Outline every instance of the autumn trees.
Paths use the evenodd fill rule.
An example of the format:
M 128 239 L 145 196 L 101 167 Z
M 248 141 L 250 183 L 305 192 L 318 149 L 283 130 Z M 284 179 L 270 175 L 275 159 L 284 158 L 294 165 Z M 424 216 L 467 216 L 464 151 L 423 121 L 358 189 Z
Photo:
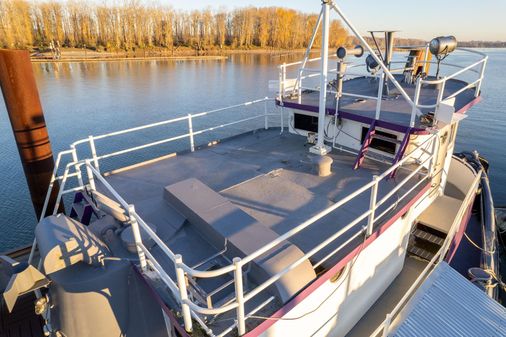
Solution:
M 190 47 L 198 51 L 229 48 L 245 49 L 258 48 L 292 49 L 305 47 L 318 17 L 314 14 L 306 14 L 294 10 L 273 7 L 265 8 L 248 7 L 230 11 L 206 8 L 195 11 L 176 11 L 169 7 L 138 0 L 126 0 L 109 5 L 99 2 L 71 0 L 65 2 L 57 1 L 35 2 L 23 0 L 0 0 L 0 47 L 13 48 L 47 48 L 51 43 L 67 47 L 72 47 L 114 50 L 134 50 L 138 48 L 176 48 L 180 46 Z M 333 21 L 331 27 L 332 45 L 336 46 L 347 42 L 347 34 L 339 21 Z

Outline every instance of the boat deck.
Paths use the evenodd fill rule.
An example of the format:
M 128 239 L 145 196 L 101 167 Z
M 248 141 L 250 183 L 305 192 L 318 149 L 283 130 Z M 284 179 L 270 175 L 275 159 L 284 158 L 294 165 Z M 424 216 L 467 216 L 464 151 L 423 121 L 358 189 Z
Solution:
M 389 83 L 390 92 L 388 97 L 384 97 L 381 104 L 380 118 L 383 123 L 402 132 L 409 126 L 412 109 L 410 105 L 401 95 L 398 89 Z M 347 96 L 340 98 L 338 115 L 344 118 L 355 120 L 360 122 L 369 123 L 375 118 L 377 100 L 371 99 L 365 99 Z M 364 77 L 358 77 L 343 82 L 343 93 L 376 97 L 378 88 L 378 80 Z M 292 98 L 288 97 L 283 98 L 283 106 L 296 109 L 317 113 L 319 108 L 319 90 L 305 90 L 302 94 L 300 104 L 297 97 Z M 475 99 L 475 88 L 468 88 L 456 96 L 454 107 L 456 112 L 464 113 L 473 103 Z M 421 89 L 419 99 L 419 105 L 432 105 L 436 104 L 439 90 L 435 86 L 424 85 Z M 468 85 L 465 81 L 451 79 L 446 82 L 443 97 L 447 97 Z M 413 100 L 416 85 L 403 82 L 401 75 L 394 75 L 409 97 Z M 326 106 L 327 114 L 334 115 L 336 111 L 336 100 L 333 94 L 328 93 Z M 418 117 L 415 121 L 415 129 L 424 130 L 428 125 L 422 123 Z M 434 108 L 420 108 L 422 113 L 434 112 Z
M 284 234 L 358 189 L 372 180 L 373 175 L 381 175 L 391 164 L 366 159 L 359 170 L 352 169 L 357 156 L 335 150 L 328 155 L 333 159 L 332 175 L 320 178 L 314 171 L 306 138 L 287 133 L 280 134 L 279 129 L 263 129 L 226 139 L 214 145 L 202 147 L 193 152 L 186 152 L 163 157 L 159 160 L 115 171 L 105 175 L 107 182 L 129 203 L 134 205 L 136 211 L 146 223 L 156 229 L 156 234 L 173 253 L 182 255 L 185 264 L 199 270 L 211 270 L 229 265 L 237 252 L 237 246 L 232 240 L 238 240 L 251 251 L 257 250 L 277 236 Z M 366 212 L 370 205 L 370 189 L 356 197 L 294 236 L 279 249 L 287 249 L 289 255 L 279 255 L 279 250 L 267 254 L 264 262 L 256 260 L 244 267 L 243 275 L 246 292 L 253 290 L 262 280 L 260 275 L 267 270 L 281 270 L 308 252 Z M 297 277 L 286 275 L 282 288 L 261 293 L 246 303 L 245 310 L 249 312 L 266 303 L 258 313 L 269 316 L 319 276 L 347 256 L 364 241 L 363 235 L 356 235 L 368 224 L 365 218 L 306 261 L 302 270 L 293 270 Z M 225 246 L 216 245 L 216 240 L 197 223 L 181 212 L 186 203 L 178 206 L 167 199 L 167 186 L 197 180 L 213 197 L 204 197 L 190 185 L 186 185 L 188 202 L 198 208 L 202 204 L 223 203 L 224 199 L 236 208 L 233 214 L 241 213 L 238 219 L 247 219 L 246 223 L 229 219 L 229 229 L 233 238 L 225 236 Z M 426 177 L 421 170 L 376 210 L 377 217 L 373 230 L 377 230 L 394 217 L 401 216 L 409 202 L 427 188 L 427 184 L 414 185 Z M 205 304 L 211 298 L 213 307 L 224 305 L 234 298 L 233 275 L 226 274 L 219 277 L 190 280 L 201 303 Z M 410 165 L 399 168 L 395 178 L 380 180 L 378 188 L 378 200 L 384 197 L 400 181 L 412 172 Z M 176 280 L 174 264 L 158 245 L 146 246 L 171 279 Z M 126 256 L 135 259 L 137 255 L 127 252 L 119 236 L 103 235 L 103 239 L 116 256 Z M 223 331 L 234 318 L 234 311 L 229 311 L 209 323 L 214 331 Z M 167 304 L 173 301 L 165 292 L 158 293 Z M 97 189 L 107 195 L 106 189 L 97 183 Z M 249 320 L 250 329 L 257 325 L 256 320 Z M 387 207 L 391 208 L 382 218 L 378 217 Z M 269 264 L 267 268 L 258 266 L 265 262 Z M 271 258 L 277 261 L 269 265 Z M 105 233 L 96 227 L 96 232 Z
M 187 265 L 194 265 L 217 252 L 217 248 L 212 246 L 197 228 L 183 218 L 163 197 L 165 187 L 189 178 L 196 178 L 264 225 L 279 235 L 283 234 L 371 181 L 373 175 L 381 175 L 390 165 L 367 159 L 359 170 L 352 170 L 356 156 L 347 153 L 335 151 L 330 154 L 333 160 L 331 175 L 323 178 L 314 174 L 305 138 L 271 129 L 253 132 L 231 138 L 211 147 L 205 147 L 196 151 L 173 156 L 153 163 L 108 175 L 106 179 L 127 202 L 134 204 L 137 212 L 147 223 L 156 225 L 158 236 L 176 253 L 181 253 Z M 370 192 L 366 191 L 291 239 L 290 241 L 305 253 L 369 209 Z M 398 197 L 413 186 L 423 175 L 415 175 L 399 192 L 378 209 L 377 214 L 393 204 L 393 209 L 377 222 L 378 226 L 403 206 L 405 201 L 398 202 Z M 399 170 L 395 178 L 381 181 L 378 193 L 378 200 L 388 193 L 397 182 L 410 173 L 409 166 Z M 338 241 L 312 258 L 313 264 L 338 245 Z M 326 268 L 331 268 L 339 257 L 337 256 L 322 265 Z M 423 188 L 422 184 L 411 192 L 413 196 Z M 358 230 L 365 225 L 366 220 L 356 225 Z M 341 240 L 347 240 L 346 234 Z
M 385 319 L 387 314 L 389 314 L 399 302 L 426 266 L 428 262 L 415 257 L 407 255 L 405 260 L 403 268 L 400 273 L 380 297 L 346 336 L 347 337 L 356 337 L 371 336 L 376 329 Z

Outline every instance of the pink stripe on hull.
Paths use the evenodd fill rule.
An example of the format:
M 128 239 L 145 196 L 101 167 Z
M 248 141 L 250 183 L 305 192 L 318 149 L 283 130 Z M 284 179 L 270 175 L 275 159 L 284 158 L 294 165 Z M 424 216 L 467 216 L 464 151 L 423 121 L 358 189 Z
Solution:
M 275 313 L 270 318 L 280 318 L 287 314 L 296 306 L 322 285 L 341 269 L 359 253 L 361 249 L 365 248 L 375 240 L 389 228 L 392 224 L 409 210 L 413 204 L 421 198 L 430 187 L 430 182 L 407 204 L 403 207 L 382 226 L 365 241 L 363 248 L 357 247 L 333 267 L 302 291 Z M 246 337 L 256 337 L 260 335 L 273 325 L 277 320 L 266 320 L 253 330 L 243 336 Z

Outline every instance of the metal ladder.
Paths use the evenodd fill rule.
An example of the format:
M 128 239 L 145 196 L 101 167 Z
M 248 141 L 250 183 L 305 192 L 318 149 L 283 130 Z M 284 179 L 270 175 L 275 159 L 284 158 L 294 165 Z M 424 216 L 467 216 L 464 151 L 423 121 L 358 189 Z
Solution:
M 397 164 L 402 158 L 408 146 L 411 132 L 411 128 L 407 128 L 402 141 L 395 139 L 378 135 L 376 132 L 377 120 L 373 120 L 369 128 L 363 141 L 355 162 L 354 167 L 355 170 L 359 169 L 365 159 L 367 153 L 370 147 L 373 140 L 378 139 L 389 142 L 392 142 L 399 145 L 394 157 L 392 164 L 393 165 Z M 389 176 L 389 178 L 393 178 L 397 170 L 394 170 Z

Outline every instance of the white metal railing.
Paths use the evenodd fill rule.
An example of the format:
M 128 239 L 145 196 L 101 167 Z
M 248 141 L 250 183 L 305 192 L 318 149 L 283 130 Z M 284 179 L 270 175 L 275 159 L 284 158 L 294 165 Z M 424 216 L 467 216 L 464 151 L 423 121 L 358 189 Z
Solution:
M 443 101 L 450 99 L 467 90 L 474 87 L 475 91 L 474 94 L 476 98 L 480 93 L 481 87 L 488 58 L 486 54 L 472 49 L 462 48 L 458 48 L 459 51 L 477 55 L 481 58 L 479 60 L 468 65 L 462 65 L 443 62 L 439 65 L 459 69 L 439 79 L 426 79 L 418 78 L 416 82 L 413 97 L 409 96 L 395 79 L 389 77 L 390 81 L 395 84 L 402 96 L 411 107 L 410 127 L 414 127 L 416 116 L 421 114 L 420 109 L 424 108 L 429 109 L 437 109 Z M 320 69 L 312 68 L 308 68 L 306 65 L 320 61 L 320 56 L 302 61 L 279 65 L 279 89 L 278 100 L 282 106 L 284 97 L 296 95 L 300 105 L 303 90 L 319 91 L 322 88 L 304 86 L 303 81 L 320 76 Z M 376 96 L 364 95 L 357 92 L 344 92 L 338 93 L 342 96 L 346 96 L 374 100 L 378 101 L 375 112 L 375 118 L 379 119 L 381 115 L 381 103 L 383 87 L 383 82 L 387 74 L 382 69 L 375 74 L 370 74 L 363 72 L 347 71 L 350 69 L 365 68 L 365 64 L 359 63 L 347 65 L 347 70 L 343 72 L 337 71 L 337 68 L 329 69 L 328 72 L 348 77 L 365 77 L 376 78 L 380 81 Z M 463 74 L 476 74 L 479 76 L 463 87 L 445 95 L 444 94 L 447 82 Z M 441 85 L 434 104 L 426 105 L 419 104 L 419 99 L 422 87 L 429 85 Z M 437 65 L 436 61 L 429 61 L 425 60 L 416 60 L 416 65 L 423 65 L 425 70 L 429 65 Z M 287 70 L 293 70 L 296 74 L 295 80 L 291 79 L 287 79 Z M 336 99 L 339 99 L 337 92 L 327 89 L 327 92 L 335 95 Z M 405 68 L 390 70 L 389 73 L 394 73 L 404 69 Z M 394 61 L 390 64 L 406 64 L 406 62 Z
M 395 306 L 390 313 L 387 314 L 385 319 L 369 337 L 377 337 L 381 334 L 382 337 L 387 337 L 392 327 L 392 322 L 412 297 L 414 293 L 422 283 L 430 274 L 433 269 L 442 261 L 443 261 L 448 251 L 461 222 L 464 217 L 474 198 L 479 185 L 482 173 L 482 170 L 480 169 L 472 183 L 469 190 L 464 199 L 455 217 L 445 240 L 441 247 L 429 262 L 403 296 Z
M 91 192 L 97 189 L 97 181 L 122 207 L 130 220 L 138 253 L 140 266 L 144 270 L 151 269 L 155 271 L 180 303 L 186 330 L 192 330 L 192 317 L 200 323 L 210 336 L 215 336 L 198 315 L 216 315 L 235 310 L 237 319 L 230 331 L 236 326 L 240 334 L 245 333 L 245 320 L 254 313 L 246 313 L 244 308 L 246 303 L 254 298 L 280 279 L 285 274 L 333 243 L 345 233 L 356 231 L 349 239 L 313 265 L 315 269 L 336 254 L 356 237 L 363 235 L 371 235 L 375 226 L 392 207 L 406 198 L 412 191 L 423 183 L 429 183 L 433 177 L 430 171 L 422 172 L 423 168 L 432 167 L 436 156 L 435 147 L 431 146 L 433 150 L 423 161 L 419 161 L 415 168 L 385 196 L 381 200 L 377 200 L 377 192 L 381 182 L 389 177 L 391 173 L 403 166 L 410 160 L 417 159 L 418 150 L 436 142 L 437 138 L 436 134 L 430 136 L 398 162 L 380 175 L 373 177 L 372 181 L 366 184 L 355 191 L 244 258 L 235 258 L 231 264 L 216 270 L 204 271 L 193 268 L 185 264 L 182 256 L 176 254 L 157 236 L 136 211 L 134 205 L 128 204 L 100 173 L 99 164 L 100 160 L 183 138 L 190 138 L 190 150 L 194 152 L 194 141 L 192 136 L 256 118 L 266 118 L 265 127 L 268 128 L 267 117 L 271 115 L 265 106 L 262 114 L 200 130 L 192 130 L 191 120 L 213 113 L 230 109 L 230 107 L 181 117 L 165 121 L 97 136 L 91 136 L 72 144 L 70 149 L 59 154 L 57 161 L 60 165 L 61 156 L 70 156 L 71 162 L 66 165 L 62 176 L 57 175 L 57 165 L 52 181 L 60 180 L 61 186 L 53 212 L 57 212 L 61 198 L 65 194 L 86 189 Z M 369 209 L 331 236 L 327 238 L 299 259 L 252 290 L 245 292 L 242 283 L 243 271 L 245 266 L 263 254 L 308 228 L 319 220 L 366 192 L 370 192 L 370 202 Z M 94 141 L 102 139 L 173 123 L 188 120 L 188 130 L 185 134 L 106 154 L 97 155 Z M 216 308 L 204 307 L 188 298 L 186 278 L 214 278 L 227 274 L 233 275 L 236 296 L 232 302 Z M 139 228 L 142 228 L 172 262 L 175 268 L 176 280 L 172 280 L 158 262 L 142 243 Z M 376 214 L 377 209 L 415 177 L 419 181 L 380 214 Z M 87 143 L 92 157 L 79 159 L 77 154 L 76 146 Z M 69 177 L 76 177 L 79 185 L 74 188 L 64 189 Z M 232 107 L 238 107 L 262 103 L 266 104 L 269 99 L 265 98 Z M 83 182 L 82 167 L 86 172 L 87 183 Z M 364 227 L 356 228 L 363 221 L 367 222 Z M 255 312 L 262 308 L 256 307 Z

